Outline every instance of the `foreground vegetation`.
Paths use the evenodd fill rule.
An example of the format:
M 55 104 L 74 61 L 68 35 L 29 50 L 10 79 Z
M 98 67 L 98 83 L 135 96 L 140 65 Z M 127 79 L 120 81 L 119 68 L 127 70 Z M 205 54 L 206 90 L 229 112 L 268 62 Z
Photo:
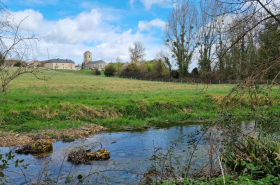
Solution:
M 244 138 L 239 138 L 238 141 L 232 142 L 227 142 L 224 147 L 225 150 L 222 153 L 220 166 L 215 170 L 216 172 L 209 176 L 209 174 L 205 176 L 198 175 L 198 176 L 195 175 L 191 178 L 186 178 L 183 173 L 183 178 L 169 178 L 169 180 L 158 180 L 156 184 L 170 185 L 173 184 L 195 185 L 206 184 L 216 185 L 225 184 L 241 184 L 246 185 L 257 184 L 255 185 L 264 184 L 271 185 L 280 183 L 279 174 L 279 164 L 280 160 L 279 153 L 279 141 L 271 136 L 264 133 L 262 131 L 256 136 L 248 136 Z M 228 173 L 224 174 L 224 171 Z M 206 171 L 208 169 L 203 169 Z
M 63 129 L 77 127 L 85 123 L 96 123 L 108 127 L 120 128 L 128 126 L 133 127 L 138 127 L 150 125 L 166 124 L 171 122 L 188 121 L 205 121 L 213 119 L 219 113 L 217 108 L 221 99 L 235 86 L 226 84 L 206 86 L 199 84 L 192 84 L 144 81 L 118 78 L 110 78 L 102 76 L 95 76 L 85 75 L 87 71 L 58 71 L 53 70 L 39 74 L 48 79 L 47 81 L 37 80 L 34 76 L 27 74 L 14 80 L 5 96 L 1 98 L 1 129 L 5 131 L 26 132 L 48 129 Z M 249 107 L 244 106 L 235 110 L 236 111 L 249 110 Z

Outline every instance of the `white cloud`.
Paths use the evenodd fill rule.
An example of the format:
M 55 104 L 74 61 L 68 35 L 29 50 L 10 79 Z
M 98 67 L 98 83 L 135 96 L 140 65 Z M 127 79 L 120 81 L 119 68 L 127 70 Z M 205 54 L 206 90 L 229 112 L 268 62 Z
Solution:
M 22 28 L 27 29 L 40 37 L 43 37 L 37 45 L 38 51 L 37 50 L 38 60 L 46 60 L 49 54 L 50 58 L 68 58 L 73 60 L 77 63 L 81 63 L 83 60 L 83 53 L 86 51 L 91 51 L 93 55 L 93 59 L 102 59 L 106 62 L 111 62 L 111 60 L 115 61 L 116 57 L 120 56 L 123 61 L 129 61 L 128 47 L 136 41 L 142 41 L 147 50 L 146 59 L 153 59 L 155 55 L 164 46 L 157 44 L 155 44 L 159 39 L 152 37 L 152 35 L 148 33 L 142 33 L 139 31 L 133 32 L 133 29 L 122 30 L 120 25 L 113 25 L 114 21 L 113 15 L 111 15 L 101 9 L 93 9 L 89 12 L 83 12 L 72 18 L 66 18 L 55 21 L 51 21 L 45 20 L 42 14 L 31 9 L 22 11 L 14 12 L 15 22 L 19 23 L 23 18 L 28 16 L 29 17 L 22 22 Z M 161 27 L 164 22 L 159 19 L 156 19 L 149 22 L 145 22 L 139 23 L 141 30 L 148 30 L 154 26 Z
M 164 27 L 166 23 L 162 20 L 158 18 L 153 20 L 152 20 L 148 22 L 144 21 L 140 21 L 138 25 L 139 32 L 140 31 L 151 31 L 149 30 L 153 27 L 157 27 L 162 28 Z
M 21 23 L 20 27 L 24 29 L 26 29 L 30 31 L 34 31 L 38 30 L 43 20 L 43 16 L 42 14 L 31 9 L 28 9 L 23 11 L 19 11 L 15 13 L 14 14 L 14 22 L 17 24 Z
M 174 0 L 138 0 L 144 4 L 146 10 L 150 10 L 152 6 L 153 5 L 157 5 L 168 8 L 172 7 L 174 4 Z M 136 0 L 130 0 L 130 3 L 133 7 L 133 5 Z

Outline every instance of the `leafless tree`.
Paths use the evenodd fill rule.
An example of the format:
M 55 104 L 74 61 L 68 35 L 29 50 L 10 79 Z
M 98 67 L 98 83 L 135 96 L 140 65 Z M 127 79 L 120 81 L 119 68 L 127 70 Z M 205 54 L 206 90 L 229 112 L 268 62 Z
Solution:
M 197 49 L 199 54 L 199 58 L 198 63 L 200 71 L 201 77 L 205 77 L 205 74 L 207 77 L 207 73 L 211 72 L 213 67 L 212 65 L 215 61 L 215 51 L 214 53 L 215 46 L 218 41 L 219 29 L 218 31 L 220 18 L 216 16 L 219 14 L 219 9 L 218 11 L 215 7 L 216 5 L 215 1 L 210 0 L 206 2 L 201 2 L 200 5 L 201 13 L 199 21 L 199 28 L 196 33 L 196 36 L 198 40 L 198 47 Z M 204 12 L 206 11 L 210 11 L 213 16 L 209 16 Z
M 172 56 L 176 59 L 178 64 L 179 70 L 181 76 L 185 76 L 188 72 L 188 68 L 192 58 L 193 53 L 196 47 L 195 38 L 195 31 L 197 27 L 198 19 L 197 21 L 198 15 L 197 9 L 195 3 L 188 0 L 187 1 L 183 0 L 181 3 L 176 5 L 173 9 L 171 13 L 169 14 L 167 23 L 165 27 L 164 33 L 163 40 L 165 44 L 170 50 L 172 52 Z
M 20 23 L 16 24 L 13 20 L 13 16 L 11 12 L 0 2 L 0 82 L 1 80 L 0 89 L 0 98 L 6 90 L 11 81 L 25 73 L 33 74 L 35 77 L 40 78 L 36 75 L 42 71 L 42 69 L 36 68 L 31 68 L 33 69 L 28 68 L 24 65 L 17 67 L 13 67 L 6 62 L 9 61 L 16 59 L 16 60 L 25 61 L 35 60 L 33 56 L 35 55 L 34 50 L 39 39 L 33 35 L 30 34 L 25 30 L 20 27 L 22 23 L 26 18 L 22 19 Z
M 252 24 L 246 28 L 242 34 L 237 37 L 239 38 L 235 40 L 237 41 L 230 46 L 232 46 L 246 36 L 249 32 L 257 27 L 262 24 L 269 19 L 273 19 L 280 24 L 280 2 L 276 0 L 220 0 L 214 0 L 216 5 L 216 9 L 222 10 L 222 14 L 226 16 L 232 16 L 237 15 L 241 18 L 239 20 L 229 26 L 227 31 L 231 31 L 232 32 L 240 27 L 240 25 L 247 25 L 253 22 L 252 21 L 252 20 L 256 19 L 259 21 L 256 21 Z M 204 12 L 209 16 L 213 16 L 213 15 L 209 10 L 209 9 Z M 202 0 L 202 2 L 208 2 L 208 0 Z
M 143 60 L 143 58 L 145 55 L 145 48 L 143 44 L 139 41 L 138 42 L 134 42 L 133 45 L 134 46 L 129 46 L 129 51 L 131 62 L 140 62 L 138 61 Z

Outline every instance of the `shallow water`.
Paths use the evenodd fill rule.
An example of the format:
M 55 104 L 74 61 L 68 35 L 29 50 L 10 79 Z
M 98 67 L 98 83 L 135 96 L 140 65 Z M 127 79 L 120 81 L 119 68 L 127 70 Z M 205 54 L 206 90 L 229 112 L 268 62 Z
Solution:
M 170 145 L 172 141 L 182 138 L 184 139 L 176 142 L 178 144 L 172 149 L 174 153 L 179 159 L 181 165 L 185 165 L 189 156 L 188 145 L 188 141 L 200 138 L 201 132 L 191 138 L 188 134 L 197 132 L 201 130 L 201 124 L 186 124 L 178 126 L 174 125 L 169 127 L 153 128 L 143 131 L 104 131 L 90 137 L 83 141 L 77 141 L 70 143 L 64 143 L 60 141 L 53 144 L 54 151 L 48 154 L 40 155 L 21 155 L 17 154 L 15 159 L 24 160 L 23 164 L 30 164 L 26 170 L 17 168 L 11 162 L 9 167 L 3 171 L 11 182 L 10 184 L 31 184 L 43 179 L 51 179 L 58 184 L 65 184 L 65 179 L 69 174 L 73 175 L 73 179 L 77 181 L 78 173 L 88 177 L 85 182 L 92 184 L 138 184 L 141 177 L 148 169 L 151 165 L 151 158 L 156 148 L 161 146 L 163 154 Z M 67 154 L 72 150 L 76 150 L 83 145 L 89 148 L 96 147 L 92 151 L 100 150 L 100 142 L 104 148 L 111 152 L 111 159 L 104 161 L 95 161 L 88 165 L 83 164 L 75 165 L 67 161 Z M 202 164 L 207 160 L 205 157 L 206 155 L 205 146 L 201 141 L 197 147 L 196 158 L 196 164 Z M 241 123 L 241 129 L 246 133 L 251 133 L 255 125 L 255 121 L 247 121 Z M 0 147 L 0 152 L 5 153 L 10 151 L 10 149 L 14 150 L 16 148 Z M 40 174 L 44 174 L 42 177 Z M 54 184 L 53 182 L 48 184 Z
M 176 147 L 173 150 L 177 157 L 179 157 L 181 165 L 187 164 L 188 155 L 188 147 L 187 142 L 193 139 L 197 139 L 200 137 L 200 133 L 191 139 L 187 134 L 201 130 L 201 126 L 197 124 L 174 126 L 161 128 L 152 128 L 142 132 L 128 131 L 104 131 L 88 138 L 84 141 L 77 141 L 70 143 L 57 142 L 53 145 L 54 152 L 40 156 L 30 155 L 15 155 L 19 160 L 24 159 L 24 164 L 30 164 L 26 170 L 23 170 L 25 176 L 23 175 L 21 170 L 12 164 L 5 171 L 5 175 L 10 177 L 11 184 L 26 184 L 31 182 L 35 182 L 40 179 L 46 179 L 45 175 L 41 178 L 40 174 L 47 174 L 52 179 L 57 180 L 59 184 L 64 184 L 65 178 L 71 173 L 76 180 L 78 174 L 86 175 L 91 174 L 87 179 L 90 183 L 107 184 L 138 184 L 140 178 L 152 164 L 150 159 L 153 154 L 156 147 L 160 147 L 164 150 L 171 145 L 171 141 L 177 140 L 178 138 L 182 138 L 185 140 L 179 140 Z M 100 149 L 100 144 L 101 142 L 103 147 L 111 152 L 111 159 L 104 161 L 96 161 L 91 163 L 91 165 L 83 165 L 85 164 L 74 165 L 67 161 L 67 154 L 72 150 L 78 149 L 76 147 L 86 146 L 89 148 L 96 146 L 92 151 Z M 199 151 L 196 158 L 201 162 L 205 161 L 202 141 L 198 147 Z M 8 152 L 11 148 L 4 147 L 0 148 L 1 152 Z M 132 173 L 127 173 L 129 171 Z
M 122 131 L 115 131 L 111 132 L 105 131 L 90 137 L 83 141 L 77 141 L 70 143 L 63 143 L 61 141 L 54 143 L 54 152 L 40 156 L 30 155 L 15 155 L 18 160 L 24 159 L 23 164 L 30 164 L 26 170 L 23 169 L 25 176 L 21 174 L 22 172 L 19 168 L 15 168 L 12 163 L 5 171 L 5 175 L 9 176 L 12 184 L 25 184 L 39 180 L 39 177 L 42 172 L 52 178 L 59 176 L 63 178 L 62 180 L 58 180 L 59 183 L 65 183 L 65 177 L 70 173 L 76 178 L 78 174 L 86 175 L 90 173 L 94 173 L 88 178 L 92 184 L 98 181 L 99 184 L 137 184 L 142 174 L 146 172 L 151 163 L 150 159 L 153 154 L 156 147 L 160 147 L 164 149 L 171 145 L 171 142 L 183 136 L 184 140 L 179 142 L 174 151 L 179 158 L 182 165 L 186 159 L 186 153 L 188 150 L 186 143 L 190 139 L 184 134 L 191 133 L 201 129 L 199 125 L 182 125 L 180 126 L 176 126 L 161 128 L 152 128 L 142 132 Z M 85 164 L 73 165 L 67 161 L 67 154 L 76 147 L 85 146 L 91 147 L 96 146 L 92 151 L 100 149 L 100 144 L 101 142 L 103 147 L 111 152 L 111 158 L 106 161 L 100 161 L 92 162 L 92 165 L 83 165 Z M 11 148 L 5 147 L 0 148 L 1 152 L 8 152 Z M 98 176 L 96 173 L 97 171 L 102 171 Z M 127 171 L 131 171 L 133 173 L 127 173 Z M 49 165 L 42 165 L 46 163 Z

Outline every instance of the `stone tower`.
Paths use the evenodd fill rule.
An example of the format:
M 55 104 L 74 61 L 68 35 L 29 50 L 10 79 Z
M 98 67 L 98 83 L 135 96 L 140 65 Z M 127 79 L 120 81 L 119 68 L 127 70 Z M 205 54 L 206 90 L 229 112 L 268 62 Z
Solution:
M 84 54 L 84 59 L 83 63 L 85 64 L 91 61 L 92 61 L 92 53 L 90 51 L 86 51 Z

